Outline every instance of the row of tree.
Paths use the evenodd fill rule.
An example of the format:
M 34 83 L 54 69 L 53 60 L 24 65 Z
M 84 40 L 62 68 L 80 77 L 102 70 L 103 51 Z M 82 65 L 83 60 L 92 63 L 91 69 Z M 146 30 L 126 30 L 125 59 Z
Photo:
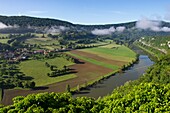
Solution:
M 10 64 L 4 61 L 2 61 L 0 65 L 0 88 L 6 89 L 7 87 L 7 89 L 10 88 L 18 87 L 27 88 L 34 88 L 35 86 L 35 82 L 33 82 L 31 77 L 25 76 L 26 75 L 21 72 L 20 71 L 17 65 L 15 64 Z
M 60 69 L 56 66 L 55 65 L 51 65 L 47 62 L 45 62 L 45 66 L 49 68 L 50 68 L 51 72 L 52 73 L 47 73 L 47 76 L 52 77 L 54 77 L 64 75 L 70 73 L 70 69 L 65 65 L 61 68 Z

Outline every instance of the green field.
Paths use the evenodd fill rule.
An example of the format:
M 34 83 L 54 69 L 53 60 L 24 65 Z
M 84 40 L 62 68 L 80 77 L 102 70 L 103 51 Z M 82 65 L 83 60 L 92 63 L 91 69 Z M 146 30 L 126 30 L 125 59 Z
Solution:
M 119 67 L 115 65 L 110 64 L 102 62 L 89 58 L 78 55 L 70 53 L 71 52 L 66 53 L 76 57 L 77 58 L 81 59 L 94 64 L 102 66 L 108 68 L 115 70 L 117 70 Z
M 59 44 L 58 41 L 59 40 L 55 40 L 51 38 L 33 38 L 31 39 L 27 39 L 26 42 L 27 43 L 41 45 L 46 45 Z
M 133 51 L 128 48 L 127 47 L 114 44 L 110 44 L 108 45 L 94 48 L 82 49 L 81 49 L 77 51 L 82 51 L 87 53 L 94 54 L 100 57 L 111 60 L 118 61 L 130 62 L 135 59 L 136 55 L 137 54 L 133 52 Z M 90 58 L 79 55 L 69 52 L 66 52 L 69 54 L 78 58 L 94 64 L 102 66 L 108 68 L 115 70 L 119 69 L 121 67 L 116 64 L 115 65 L 107 63 L 104 61 L 100 61 Z
M 6 37 L 10 35 L 8 34 L 1 34 L 0 32 L 0 37 Z
M 64 65 L 69 66 L 69 65 L 73 65 L 73 63 L 68 61 L 63 58 L 59 57 L 57 57 L 57 58 L 45 60 L 44 61 L 36 60 L 32 60 L 21 62 L 22 63 L 18 66 L 20 66 L 21 72 L 22 72 L 28 76 L 35 78 L 33 80 L 36 84 L 36 86 L 42 86 L 58 82 L 65 80 L 72 79 L 70 78 L 74 78 L 77 76 L 73 74 L 71 74 L 65 75 L 57 77 L 48 77 L 47 74 L 48 73 L 50 72 L 50 68 L 48 68 L 45 66 L 45 62 L 47 62 L 51 65 L 54 65 L 58 67 L 58 68 L 62 68 Z
M 6 42 L 10 39 L 0 39 L 0 43 L 8 43 Z
M 82 49 L 81 51 L 87 52 L 98 55 L 98 56 L 109 59 L 114 60 L 121 61 L 130 62 L 135 58 L 136 54 L 137 53 L 135 53 L 131 50 L 128 48 L 127 47 L 114 44 L 110 44 L 108 45 L 95 48 Z M 113 48 L 116 47 L 118 48 Z

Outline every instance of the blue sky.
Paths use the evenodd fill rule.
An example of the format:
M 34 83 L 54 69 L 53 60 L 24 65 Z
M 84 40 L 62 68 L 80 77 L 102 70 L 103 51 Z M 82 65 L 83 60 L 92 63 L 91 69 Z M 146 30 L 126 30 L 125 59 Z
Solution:
M 70 21 L 70 22 L 78 24 L 101 24 L 116 23 L 132 21 L 142 19 L 140 18 L 159 19 L 169 21 L 170 19 L 170 0 L 0 0 L 0 15 L 16 16 L 21 15 L 35 16 L 38 17 L 52 18 Z

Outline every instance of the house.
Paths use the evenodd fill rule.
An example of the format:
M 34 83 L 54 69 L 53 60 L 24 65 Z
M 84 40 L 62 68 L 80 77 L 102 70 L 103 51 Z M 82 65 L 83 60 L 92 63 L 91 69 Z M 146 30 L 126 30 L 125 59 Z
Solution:
M 170 41 L 168 41 L 168 44 L 167 44 L 170 49 Z
M 165 43 L 161 43 L 160 46 L 165 46 L 166 44 Z
M 142 40 L 146 39 L 144 38 L 146 37 L 141 37 Z
M 36 54 L 44 54 L 45 51 L 43 50 L 37 50 L 32 53 Z

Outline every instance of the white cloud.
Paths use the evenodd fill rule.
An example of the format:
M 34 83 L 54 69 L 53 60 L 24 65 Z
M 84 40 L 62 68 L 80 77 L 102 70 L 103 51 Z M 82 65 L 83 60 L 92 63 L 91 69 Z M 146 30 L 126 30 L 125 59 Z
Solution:
M 0 23 L 0 29 L 4 29 L 9 27 L 1 22 Z
M 116 31 L 121 32 L 123 32 L 126 28 L 124 26 L 120 26 L 116 28 Z
M 63 31 L 69 30 L 69 27 L 61 26 L 53 26 L 49 28 L 47 27 L 44 31 L 47 33 L 51 33 L 51 34 L 55 33 L 59 33 Z
M 91 30 L 92 34 L 97 35 L 108 35 L 114 32 L 115 32 L 115 28 L 113 27 L 108 28 L 110 29 L 96 29 L 92 31 Z
M 153 22 L 155 21 L 151 21 L 147 19 L 144 19 L 137 21 L 136 26 L 137 28 L 144 29 L 150 29 L 155 30 L 160 26 L 160 22 L 157 21 Z
M 136 28 L 147 30 L 147 29 L 157 32 L 162 31 L 166 32 L 170 32 L 170 28 L 166 27 L 161 27 L 161 21 L 152 21 L 145 18 L 146 19 L 142 19 L 136 22 Z
M 170 28 L 168 27 L 164 27 L 160 29 L 165 32 L 170 32 Z
M 123 32 L 126 28 L 124 26 L 120 26 L 115 29 L 113 25 L 112 27 L 111 27 L 108 29 L 95 29 L 91 31 L 93 33 L 91 34 L 98 35 L 109 35 L 117 31 L 118 32 Z
M 7 25 L 1 22 L 0 23 L 0 29 L 13 28 L 18 28 L 20 26 L 16 25 L 12 26 L 11 25 Z

